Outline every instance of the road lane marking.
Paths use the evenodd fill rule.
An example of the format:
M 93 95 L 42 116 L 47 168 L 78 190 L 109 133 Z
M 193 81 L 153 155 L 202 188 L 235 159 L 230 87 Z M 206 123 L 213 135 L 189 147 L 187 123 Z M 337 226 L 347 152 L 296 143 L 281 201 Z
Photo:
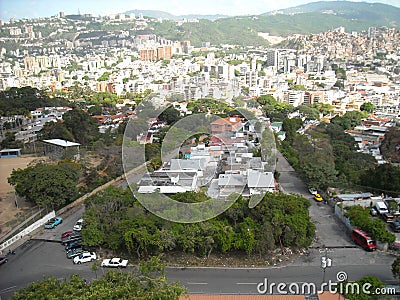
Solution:
M 7 288 L 6 288 L 2 290 L 0 290 L 0 294 L 8 292 L 11 290 L 16 288 L 18 286 L 12 286 Z
M 203 282 L 187 282 L 187 284 L 198 285 L 206 285 L 209 283 Z

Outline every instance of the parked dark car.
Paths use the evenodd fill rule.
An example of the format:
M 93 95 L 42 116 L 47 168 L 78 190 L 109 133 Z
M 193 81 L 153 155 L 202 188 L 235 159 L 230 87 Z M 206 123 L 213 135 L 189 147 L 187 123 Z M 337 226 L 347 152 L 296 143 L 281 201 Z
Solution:
M 67 259 L 68 257 L 69 259 L 79 255 L 84 252 L 84 249 L 81 247 L 76 247 L 78 248 L 73 248 L 68 251 L 66 255 L 67 255 Z
M 380 215 L 383 221 L 388 222 L 386 223 L 390 223 L 394 221 L 395 219 L 393 214 L 389 213 L 385 213 Z
M 0 265 L 6 263 L 8 260 L 6 256 L 0 256 Z
M 391 222 L 389 225 L 391 229 L 395 232 L 400 232 L 400 221 L 398 220 L 394 220 L 396 221 Z
M 83 245 L 81 245 L 82 241 L 81 239 L 77 239 L 79 240 L 72 241 L 66 244 L 65 249 L 67 251 L 73 248 L 79 247 Z
M 82 238 L 80 234 L 76 232 L 73 232 L 72 234 L 64 238 L 62 238 L 62 243 L 64 244 L 68 243 L 72 241 L 78 240 Z

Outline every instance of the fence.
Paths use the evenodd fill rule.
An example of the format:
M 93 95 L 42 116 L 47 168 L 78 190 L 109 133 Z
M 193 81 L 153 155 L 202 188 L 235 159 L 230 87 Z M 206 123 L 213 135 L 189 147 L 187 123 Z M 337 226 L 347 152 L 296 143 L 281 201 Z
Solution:
M 340 206 L 336 205 L 335 206 L 335 214 L 345 225 L 349 231 L 352 231 L 354 228 L 350 223 L 349 217 L 348 219 L 344 214 L 344 211 Z
M 33 223 L 31 222 L 37 221 L 36 218 L 41 217 L 42 211 L 43 213 L 44 208 L 39 208 L 37 212 L 35 212 L 29 216 L 27 212 L 24 212 L 25 220 L 17 226 L 10 231 L 8 232 L 0 238 L 0 242 L 2 242 L 7 239 L 11 236 L 23 230 L 22 228 L 28 224 Z M 33 207 L 30 212 L 37 209 L 37 207 Z
M 0 251 L 1 251 L 14 243 L 23 237 L 41 226 L 42 226 L 49 220 L 54 217 L 55 217 L 55 211 L 52 211 L 39 220 L 29 226 L 0 245 Z

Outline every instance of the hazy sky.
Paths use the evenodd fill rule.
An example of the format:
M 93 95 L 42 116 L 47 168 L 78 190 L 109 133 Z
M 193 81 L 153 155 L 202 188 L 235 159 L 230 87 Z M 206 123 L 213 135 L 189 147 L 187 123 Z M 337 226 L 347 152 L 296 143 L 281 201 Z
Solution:
M 176 15 L 185 14 L 215 14 L 236 15 L 259 14 L 278 9 L 286 8 L 316 1 L 314 0 L 149 0 L 145 1 L 131 0 L 0 0 L 0 19 L 7 21 L 12 17 L 16 19 L 26 18 L 47 17 L 58 14 L 61 10 L 67 14 L 88 13 L 95 16 L 111 14 L 137 9 L 162 10 Z M 400 0 L 364 0 L 363 2 L 376 2 L 394 5 L 400 8 Z M 362 2 L 361 0 L 354 0 L 354 2 Z

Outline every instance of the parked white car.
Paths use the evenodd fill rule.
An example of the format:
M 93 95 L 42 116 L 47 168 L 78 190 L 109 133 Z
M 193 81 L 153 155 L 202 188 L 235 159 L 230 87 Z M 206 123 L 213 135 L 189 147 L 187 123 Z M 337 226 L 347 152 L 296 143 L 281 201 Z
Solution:
M 76 231 L 81 231 L 83 223 L 83 219 L 82 218 L 78 220 L 73 227 L 73 230 Z
M 128 260 L 127 260 L 120 258 L 114 258 L 110 259 L 104 259 L 101 264 L 102 267 L 118 267 L 116 268 L 122 267 L 126 268 L 128 264 Z
M 318 193 L 317 189 L 311 187 L 310 189 L 309 187 L 309 192 L 313 195 L 317 194 Z
M 96 254 L 97 253 L 91 252 L 86 251 L 77 256 L 73 259 L 74 264 L 79 264 L 94 261 L 92 260 L 96 260 L 97 257 Z

